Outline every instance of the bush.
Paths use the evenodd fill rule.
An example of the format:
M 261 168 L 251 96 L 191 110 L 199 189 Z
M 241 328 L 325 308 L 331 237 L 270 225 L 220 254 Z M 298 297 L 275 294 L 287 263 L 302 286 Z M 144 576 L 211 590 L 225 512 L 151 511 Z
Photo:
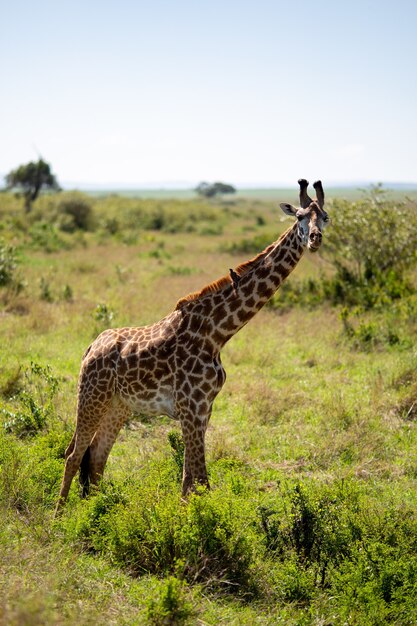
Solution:
M 42 220 L 32 224 L 28 232 L 30 239 L 30 245 L 34 248 L 50 253 L 58 251 L 62 249 L 67 249 L 71 247 L 68 241 L 64 240 L 58 231 L 56 226 L 46 221 Z
M 0 287 L 9 285 L 13 283 L 15 274 L 15 271 L 17 267 L 17 259 L 16 250 L 13 246 L 7 245 L 4 241 L 0 240 Z
M 103 303 L 98 303 L 94 311 L 93 317 L 96 322 L 98 322 L 101 329 L 104 330 L 110 327 L 112 322 L 114 318 L 114 312 L 107 304 Z
M 360 349 L 365 351 L 373 349 L 380 346 L 393 346 L 407 344 L 407 340 L 403 339 L 400 334 L 399 318 L 394 314 L 392 322 L 387 315 L 382 320 L 378 319 L 370 320 L 362 319 L 354 325 L 351 321 L 350 316 L 351 311 L 345 306 L 340 313 L 344 333 L 351 342 L 354 348 Z
M 18 260 L 16 249 L 12 246 L 6 244 L 0 240 L 0 289 L 4 288 L 4 291 L 2 290 L 0 302 L 3 306 L 11 303 L 15 296 L 18 296 L 25 288 L 26 284 L 17 270 Z
M 334 200 L 332 204 L 332 223 L 326 248 L 337 268 L 342 267 L 358 281 L 362 281 L 379 273 L 385 274 L 393 270 L 399 274 L 416 263 L 417 257 L 417 208 L 408 202 L 392 202 L 387 199 L 385 190 L 379 185 L 371 188 L 360 201 L 351 203 L 341 200 Z
M 186 597 L 186 586 L 184 582 L 173 576 L 170 576 L 164 580 L 160 581 L 154 597 L 149 600 L 147 606 L 147 619 L 149 623 L 155 626 L 178 626 L 187 624 L 196 615 L 195 611 L 191 603 Z
M 303 280 L 298 280 L 293 278 L 283 283 L 277 293 L 268 301 L 267 306 L 279 312 L 284 312 L 295 306 L 300 306 L 311 309 L 321 304 L 326 298 L 326 294 L 325 289 L 326 281 L 322 276 L 322 280 L 317 280 L 310 278 Z
M 324 589 L 330 598 L 329 612 L 340 617 L 340 623 L 376 624 L 395 623 L 413 624 L 416 618 L 417 550 L 416 540 L 417 518 L 414 508 L 409 508 L 401 501 L 379 503 L 380 495 L 374 500 L 360 487 L 351 482 L 341 481 L 329 486 L 311 483 L 296 484 L 289 492 L 279 493 L 279 499 L 258 508 L 266 553 L 276 559 L 276 567 L 273 573 L 276 593 L 282 600 L 310 605 L 311 612 Z
M 24 374 L 25 381 L 23 387 L 11 400 L 16 408 L 3 409 L 3 414 L 5 418 L 4 428 L 7 433 L 12 433 L 20 438 L 33 436 L 45 429 L 48 424 L 49 419 L 54 413 L 54 406 L 53 402 L 59 386 L 59 380 L 52 374 L 49 366 L 43 367 L 36 363 L 32 362 L 29 368 L 27 368 Z
M 181 481 L 183 473 L 184 453 L 185 447 L 182 435 L 177 431 L 171 430 L 168 434 L 168 440 L 171 447 L 171 452 L 173 460 L 177 469 L 178 481 Z
M 284 516 L 273 507 L 260 507 L 259 511 L 267 549 L 273 552 L 279 559 L 295 558 L 295 562 L 307 567 L 313 566 L 314 584 L 324 586 L 327 581 L 329 568 L 338 564 L 350 555 L 351 546 L 361 535 L 354 522 L 352 512 L 357 508 L 357 496 L 353 493 L 346 493 L 342 490 L 337 493 L 330 489 L 317 494 L 298 483 L 290 495 L 290 515 Z
M 371 188 L 360 201 L 352 203 L 342 200 L 334 200 L 331 207 L 332 222 L 325 248 L 325 253 L 335 269 L 335 277 L 328 283 L 327 294 L 335 303 L 358 304 L 367 308 L 399 298 L 410 293 L 411 288 L 406 279 L 406 271 L 415 265 L 417 258 L 417 208 L 408 202 L 396 203 L 388 200 L 381 186 Z
M 92 549 L 110 555 L 114 563 L 121 565 L 134 575 L 149 573 L 160 575 L 173 574 L 192 583 L 201 582 L 213 588 L 228 590 L 251 590 L 251 570 L 253 551 L 250 538 L 241 529 L 247 525 L 247 512 L 242 510 L 242 501 L 229 501 L 218 493 L 202 491 L 197 495 L 192 495 L 186 503 L 181 502 L 177 479 L 178 468 L 175 460 L 170 460 L 153 465 L 147 477 L 142 475 L 140 485 L 120 484 L 116 487 L 103 482 L 99 493 L 87 502 L 79 502 L 79 517 L 64 521 L 69 532 L 88 549 Z
M 68 433 L 52 430 L 46 433 L 41 433 L 30 439 L 21 439 L 0 431 L 0 504 L 7 509 L 15 509 L 35 515 L 36 505 L 52 507 L 56 502 L 59 484 L 62 478 L 63 465 L 62 460 L 68 441 Z
M 91 202 L 88 197 L 81 193 L 77 192 L 70 192 L 60 195 L 57 205 L 57 216 L 56 221 L 59 228 L 63 231 L 72 233 L 78 230 L 88 231 L 92 229 L 94 225 L 94 217 Z

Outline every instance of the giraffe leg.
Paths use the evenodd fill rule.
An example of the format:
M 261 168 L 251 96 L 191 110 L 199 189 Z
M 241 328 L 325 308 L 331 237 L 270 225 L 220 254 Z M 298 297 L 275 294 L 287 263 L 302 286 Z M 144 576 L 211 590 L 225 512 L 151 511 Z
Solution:
M 186 419 L 181 421 L 182 430 L 185 447 L 182 488 L 182 496 L 184 497 L 195 490 L 197 485 L 203 485 L 210 489 L 207 473 L 205 458 L 205 434 L 208 422 L 208 418 L 203 420 L 193 418 L 192 420 Z
M 83 433 L 80 437 L 76 431 L 74 446 L 72 451 L 67 457 L 65 466 L 64 475 L 61 485 L 59 499 L 56 507 L 55 514 L 57 514 L 65 502 L 67 498 L 72 481 L 81 464 L 84 455 L 90 443 L 91 439 L 94 434 L 94 431 L 87 433 Z
M 61 485 L 59 497 L 55 512 L 55 516 L 58 513 L 67 498 L 72 481 L 82 462 L 84 456 L 105 413 L 107 406 L 102 406 L 99 411 L 93 402 L 84 406 L 79 405 L 78 410 L 76 430 L 70 443 L 65 453 L 66 460 L 63 479 Z
M 123 404 L 117 399 L 109 407 L 94 436 L 89 449 L 90 454 L 89 458 L 88 479 L 91 484 L 97 484 L 103 473 L 109 455 L 115 441 L 120 430 L 128 418 L 131 414 L 131 410 Z

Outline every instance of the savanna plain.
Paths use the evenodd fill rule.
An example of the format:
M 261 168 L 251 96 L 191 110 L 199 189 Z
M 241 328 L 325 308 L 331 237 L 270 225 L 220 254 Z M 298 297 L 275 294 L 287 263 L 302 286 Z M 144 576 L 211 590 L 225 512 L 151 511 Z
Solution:
M 5 192 L 0 198 L 0 623 L 17 626 L 42 624 L 265 625 L 411 625 L 417 623 L 417 291 L 417 206 L 414 199 L 391 196 L 376 186 L 352 200 L 329 196 L 326 207 L 331 219 L 319 254 L 308 253 L 266 307 L 226 345 L 221 355 L 228 379 L 215 403 L 206 440 L 210 489 L 180 500 L 183 447 L 179 425 L 165 417 L 133 416 L 114 445 L 101 484 L 84 500 L 75 480 L 61 517 L 52 519 L 64 466 L 64 452 L 75 426 L 76 386 L 81 357 L 92 340 L 107 327 L 151 325 L 172 310 L 179 298 L 204 286 L 263 249 L 291 224 L 273 200 L 253 197 L 233 199 L 97 197 L 70 192 L 42 195 L 27 213 L 22 199 Z M 296 203 L 296 198 L 284 196 L 279 201 Z

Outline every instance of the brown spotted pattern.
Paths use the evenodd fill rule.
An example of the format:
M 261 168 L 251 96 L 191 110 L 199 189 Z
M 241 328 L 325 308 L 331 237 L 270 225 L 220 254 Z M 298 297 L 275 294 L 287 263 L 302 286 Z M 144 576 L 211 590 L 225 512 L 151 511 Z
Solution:
M 210 417 L 214 400 L 227 378 L 220 359 L 220 352 L 225 343 L 259 311 L 298 263 L 305 249 L 297 221 L 279 239 L 250 261 L 239 266 L 226 276 L 179 301 L 174 311 L 157 323 L 147 327 L 110 329 L 102 333 L 90 346 L 83 357 L 79 380 L 76 430 L 66 453 L 66 462 L 57 511 L 66 499 L 73 478 L 80 467 L 80 475 L 86 492 L 90 482 L 95 484 L 103 473 L 106 461 L 120 429 L 132 413 L 154 416 L 164 414 L 180 421 L 185 447 L 182 492 L 185 497 L 197 484 L 208 485 L 205 457 L 205 434 Z

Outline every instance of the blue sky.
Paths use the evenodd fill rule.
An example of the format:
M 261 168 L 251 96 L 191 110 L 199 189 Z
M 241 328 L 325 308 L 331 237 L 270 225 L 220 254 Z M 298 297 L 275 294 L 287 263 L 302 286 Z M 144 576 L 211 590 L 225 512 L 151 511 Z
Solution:
M 348 0 L 229 1 L 141 0 L 34 2 L 15 1 L 0 4 L 1 23 L 0 42 L 0 172 L 5 173 L 40 154 L 51 163 L 60 182 L 79 185 L 124 186 L 193 185 L 202 180 L 222 180 L 239 185 L 293 185 L 300 176 L 327 182 L 378 181 L 417 182 L 417 36 L 417 2 L 413 0 Z

